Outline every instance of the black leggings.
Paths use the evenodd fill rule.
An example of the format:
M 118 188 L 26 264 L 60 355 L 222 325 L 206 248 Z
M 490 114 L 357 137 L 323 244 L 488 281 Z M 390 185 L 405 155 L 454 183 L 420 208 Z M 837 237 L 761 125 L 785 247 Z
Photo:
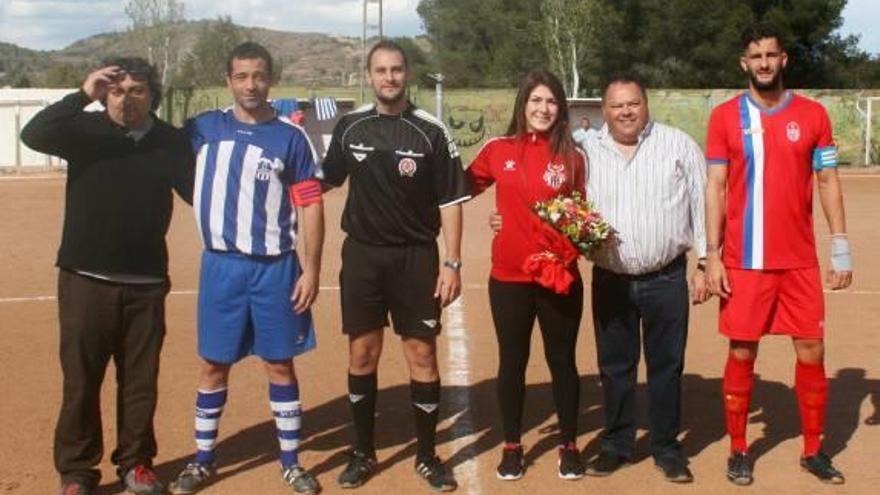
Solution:
M 579 399 L 579 379 L 575 358 L 576 343 L 583 307 L 583 286 L 579 277 L 572 285 L 568 295 L 560 295 L 533 283 L 503 282 L 490 278 L 489 285 L 490 303 L 499 346 L 498 396 L 502 417 L 505 442 L 520 443 L 525 391 L 525 374 L 529 358 L 531 335 L 536 315 L 540 325 L 545 351 L 545 358 L 551 372 L 554 398 L 559 423 L 561 444 L 572 442 L 576 440 Z

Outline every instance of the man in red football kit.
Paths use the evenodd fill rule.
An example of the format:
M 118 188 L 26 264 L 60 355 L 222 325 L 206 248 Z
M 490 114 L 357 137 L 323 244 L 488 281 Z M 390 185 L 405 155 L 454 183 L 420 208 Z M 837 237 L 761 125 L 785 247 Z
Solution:
M 709 166 L 707 194 L 708 288 L 722 299 L 718 330 L 731 340 L 724 376 L 723 390 L 727 429 L 732 441 L 727 476 L 735 485 L 749 485 L 752 481 L 752 466 L 747 452 L 746 427 L 754 377 L 753 369 L 760 338 L 766 333 L 792 336 L 796 356 L 795 388 L 800 411 L 804 443 L 801 466 L 824 482 L 839 484 L 845 482 L 842 473 L 834 468 L 829 457 L 820 451 L 828 389 L 824 366 L 824 304 L 813 230 L 812 207 L 813 174 L 817 177 L 820 201 L 831 232 L 832 254 L 828 282 L 832 291 L 849 287 L 852 277 L 852 259 L 846 233 L 844 208 L 830 121 L 823 106 L 784 89 L 781 75 L 788 61 L 781 37 L 771 26 L 759 25 L 748 28 L 742 35 L 743 54 L 739 63 L 749 79 L 748 91 L 716 107 L 710 118 L 706 149 Z

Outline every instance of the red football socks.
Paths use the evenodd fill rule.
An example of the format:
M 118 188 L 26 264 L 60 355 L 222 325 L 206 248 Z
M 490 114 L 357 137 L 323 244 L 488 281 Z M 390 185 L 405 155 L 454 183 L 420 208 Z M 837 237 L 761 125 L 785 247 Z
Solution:
M 725 368 L 723 386 L 723 397 L 727 430 L 731 440 L 731 452 L 747 452 L 746 428 L 754 380 L 754 359 L 742 360 L 736 358 L 733 354 L 729 354 Z
M 828 393 L 828 384 L 823 363 L 808 364 L 797 361 L 795 375 L 795 389 L 800 411 L 803 436 L 804 440 L 804 457 L 816 455 L 819 451 L 821 443 L 821 436 L 823 432 Z

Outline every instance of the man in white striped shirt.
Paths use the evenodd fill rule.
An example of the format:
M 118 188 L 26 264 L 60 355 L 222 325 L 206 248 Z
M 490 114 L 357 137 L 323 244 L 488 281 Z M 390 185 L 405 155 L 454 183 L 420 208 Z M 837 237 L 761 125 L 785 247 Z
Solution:
M 690 282 L 694 304 L 708 299 L 703 272 L 705 255 L 704 196 L 706 173 L 704 154 L 691 137 L 678 129 L 649 120 L 646 90 L 636 78 L 618 75 L 610 80 L 603 93 L 602 109 L 607 125 L 584 142 L 589 161 L 588 197 L 616 230 L 615 239 L 594 255 L 592 302 L 599 365 L 605 404 L 605 424 L 600 455 L 587 467 L 587 474 L 604 477 L 632 458 L 636 425 L 635 394 L 642 330 L 644 335 L 650 405 L 650 431 L 652 456 L 667 481 L 683 483 L 694 480 L 677 440 L 680 429 L 681 385 L 688 321 L 688 282 L 686 278 L 686 252 L 693 248 L 699 261 Z

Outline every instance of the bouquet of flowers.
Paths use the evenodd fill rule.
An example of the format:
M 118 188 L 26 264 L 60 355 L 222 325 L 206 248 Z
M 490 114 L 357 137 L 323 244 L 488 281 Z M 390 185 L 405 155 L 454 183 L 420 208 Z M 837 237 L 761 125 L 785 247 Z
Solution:
M 571 196 L 560 195 L 547 201 L 537 202 L 533 208 L 539 217 L 564 235 L 576 248 L 582 255 L 587 256 L 612 236 L 613 229 L 583 196 L 578 192 L 573 192 Z
M 550 200 L 538 202 L 532 207 L 542 221 L 536 227 L 534 234 L 542 250 L 526 258 L 522 270 L 532 276 L 535 282 L 559 294 L 568 294 L 570 285 L 575 279 L 569 268 L 579 254 L 587 256 L 612 236 L 614 230 L 579 192 L 574 192 L 570 196 L 560 195 Z

